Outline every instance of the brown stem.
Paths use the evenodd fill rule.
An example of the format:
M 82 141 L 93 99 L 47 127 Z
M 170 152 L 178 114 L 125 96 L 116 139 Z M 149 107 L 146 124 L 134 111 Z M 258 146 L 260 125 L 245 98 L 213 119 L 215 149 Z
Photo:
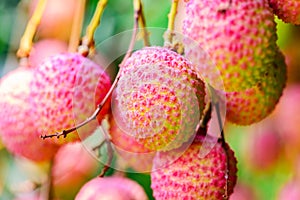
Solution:
M 17 53 L 17 57 L 22 58 L 30 57 L 29 56 L 32 47 L 33 39 L 34 35 L 35 35 L 37 28 L 40 23 L 47 1 L 48 0 L 39 0 L 38 4 L 37 4 L 35 9 L 27 25 L 24 33 L 20 41 L 20 45 L 18 50 Z
M 148 31 L 146 29 L 146 22 L 145 17 L 143 12 L 143 8 L 141 0 L 134 0 L 134 4 L 135 20 L 138 20 L 140 28 L 141 28 L 142 35 L 143 37 L 145 47 L 146 46 L 150 46 L 149 35 Z
M 69 41 L 68 51 L 71 52 L 76 52 L 76 51 L 78 47 L 81 34 L 82 27 L 83 23 L 85 8 L 86 0 L 78 0 L 79 2 L 77 3 L 74 18 L 72 24 L 72 29 Z

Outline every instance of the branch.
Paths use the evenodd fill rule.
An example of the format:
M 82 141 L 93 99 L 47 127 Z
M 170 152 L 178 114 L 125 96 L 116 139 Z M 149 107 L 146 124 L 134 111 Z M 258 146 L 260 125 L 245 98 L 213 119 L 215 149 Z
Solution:
M 27 24 L 25 31 L 20 41 L 19 49 L 18 49 L 17 53 L 17 57 L 22 58 L 20 59 L 29 57 L 30 51 L 31 51 L 33 38 L 36 32 L 38 26 L 42 17 L 47 1 L 48 0 L 39 0 L 38 4 L 37 4 L 35 9 L 30 19 Z
M 81 34 L 85 9 L 86 0 L 77 0 L 80 1 L 76 4 L 76 8 L 74 18 L 72 24 L 72 29 L 69 41 L 68 51 L 70 52 L 74 52 L 76 51 L 78 47 Z
M 104 134 L 105 138 L 105 142 L 107 146 L 108 157 L 108 161 L 107 162 L 104 166 L 99 175 L 99 177 L 104 177 L 105 174 L 109 169 L 113 159 L 113 150 L 110 139 L 109 135 L 106 130 L 107 129 L 104 129 L 101 125 L 100 127 L 101 129 Z
M 143 40 L 144 40 L 144 45 L 146 46 L 150 46 L 149 35 L 148 31 L 146 29 L 146 24 L 145 17 L 143 12 L 143 8 L 141 0 L 134 0 L 134 9 L 135 21 L 138 20 L 140 28 L 141 28 Z M 136 21 L 135 23 L 137 23 Z
M 81 45 L 78 49 L 78 52 L 86 56 L 89 54 L 90 48 L 94 48 L 94 36 L 96 29 L 100 24 L 101 20 L 101 17 L 106 6 L 108 2 L 108 0 L 99 0 L 95 11 L 93 16 L 88 26 L 87 27 L 86 32 L 83 38 L 82 37 Z

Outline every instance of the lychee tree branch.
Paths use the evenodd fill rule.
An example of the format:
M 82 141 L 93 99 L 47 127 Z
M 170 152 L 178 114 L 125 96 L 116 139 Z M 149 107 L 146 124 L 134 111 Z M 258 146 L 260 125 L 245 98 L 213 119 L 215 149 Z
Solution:
M 101 17 L 106 6 L 108 2 L 108 0 L 99 0 L 95 11 L 93 16 L 88 26 L 87 27 L 86 32 L 82 39 L 81 44 L 82 45 L 78 48 L 78 52 L 85 56 L 86 56 L 90 53 L 90 49 L 94 49 L 94 35 L 97 28 L 100 24 L 101 20 Z
M 101 129 L 103 133 L 105 138 L 105 142 L 107 147 L 108 157 L 107 163 L 105 164 L 104 165 L 99 175 L 99 177 L 104 177 L 105 174 L 109 169 L 113 159 L 113 149 L 111 144 L 110 137 L 108 133 L 105 128 L 104 129 L 101 125 L 100 128 Z
M 70 37 L 69 41 L 68 52 L 76 52 L 76 51 L 78 47 L 81 34 L 82 27 L 83 23 L 84 15 L 85 10 L 86 0 L 77 0 L 79 1 L 76 5 L 74 18 L 72 24 L 72 28 Z
M 150 46 L 149 35 L 148 31 L 146 29 L 146 22 L 143 10 L 143 8 L 141 0 L 134 0 L 134 9 L 135 21 L 138 20 L 138 23 L 141 29 L 142 35 L 144 41 L 144 45 L 146 46 Z M 135 23 L 137 23 L 136 21 Z
M 134 0 L 134 9 L 136 14 L 134 16 L 134 27 L 130 43 L 127 51 L 125 56 L 122 61 L 119 65 L 120 69 L 110 89 L 102 101 L 98 104 L 96 109 L 92 115 L 84 121 L 73 127 L 68 129 L 66 129 L 60 132 L 56 132 L 55 134 L 45 135 L 41 135 L 41 138 L 44 139 L 55 137 L 59 138 L 62 136 L 65 138 L 68 134 L 73 132 L 82 127 L 86 125 L 97 118 L 97 117 L 101 111 L 104 105 L 110 97 L 118 82 L 119 81 L 122 67 L 127 59 L 130 57 L 131 53 L 133 50 L 137 36 L 137 32 L 139 24 L 138 25 L 139 19 L 139 13 L 142 13 L 142 11 L 137 11 L 142 8 L 141 6 L 137 6 L 137 5 L 141 5 L 141 0 Z M 139 3 L 136 2 L 139 1 Z
M 27 24 L 26 28 L 20 42 L 19 48 L 17 52 L 17 57 L 19 57 L 21 59 L 25 58 L 24 59 L 28 58 L 32 47 L 33 41 L 34 36 L 37 30 L 37 28 L 40 23 L 44 10 L 46 6 L 47 0 L 39 0 L 31 17 Z

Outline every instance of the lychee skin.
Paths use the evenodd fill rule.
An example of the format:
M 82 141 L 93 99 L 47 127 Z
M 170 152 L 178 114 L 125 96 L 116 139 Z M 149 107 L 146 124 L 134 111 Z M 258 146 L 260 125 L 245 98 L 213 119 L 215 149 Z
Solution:
M 218 0 L 214 1 L 208 0 L 189 0 L 186 5 L 186 16 L 183 23 L 183 34 L 199 43 L 199 48 L 185 44 L 185 52 L 188 57 L 195 56 L 197 71 L 210 81 L 213 86 L 215 81 L 210 68 L 204 68 L 202 62 L 199 49 L 200 47 L 209 54 L 212 61 L 217 67 L 223 80 L 226 92 L 237 91 L 242 91 L 256 85 L 261 79 L 268 63 L 274 60 L 277 36 L 276 33 L 276 25 L 272 11 L 268 4 L 267 0 L 234 0 L 230 1 L 226 0 Z
M 215 200 L 223 199 L 226 194 L 225 189 L 227 186 L 227 195 L 232 194 L 237 179 L 236 174 L 237 170 L 236 165 L 237 162 L 233 152 L 226 143 L 225 148 L 228 153 L 229 164 L 228 168 L 229 172 L 228 180 L 225 179 L 227 166 L 226 153 L 221 143 L 218 142 L 205 157 L 199 157 L 200 150 L 206 146 L 203 145 L 204 137 L 195 140 L 190 147 L 186 150 L 182 156 L 178 158 L 175 162 L 168 166 L 151 172 L 151 186 L 155 199 L 159 200 L 166 199 L 187 199 L 204 200 L 208 199 Z M 154 167 L 155 169 L 156 162 L 162 160 L 164 156 L 161 152 L 154 160 Z
M 286 23 L 291 23 L 295 25 L 300 25 L 300 2 L 297 0 L 269 0 L 269 3 L 273 10 L 274 14 L 275 14 Z
M 76 196 L 75 200 L 117 200 L 115 199 L 122 200 L 146 200 L 148 199 L 142 187 L 137 183 L 127 178 L 123 177 L 107 177 L 103 178 L 97 177 L 88 182 L 84 185 Z
M 8 150 L 17 156 L 21 156 L 36 162 L 47 161 L 53 158 L 58 149 L 58 145 L 51 144 L 47 141 L 43 141 L 40 136 L 36 122 L 38 121 L 39 117 L 30 104 L 30 82 L 34 77 L 33 70 L 23 67 L 10 72 L 1 79 L 0 86 L 0 135 L 3 143 Z
M 39 119 L 36 123 L 38 124 L 41 135 L 52 134 L 73 127 L 77 124 L 85 120 L 94 112 L 96 105 L 102 101 L 110 87 L 110 80 L 102 68 L 87 58 L 75 53 L 64 53 L 50 57 L 35 69 L 34 76 L 35 77 L 31 82 L 30 86 L 31 88 L 32 106 L 39 115 Z M 96 123 L 91 123 L 70 134 L 65 138 L 60 139 L 52 138 L 50 140 L 55 143 L 60 144 L 73 141 L 77 141 L 86 137 L 94 131 L 97 125 Z M 108 105 L 104 107 L 99 115 L 99 120 L 101 120 L 108 111 Z M 78 134 L 78 133 L 80 133 L 80 139 Z
M 268 116 L 275 108 L 282 94 L 286 84 L 287 78 L 287 67 L 285 61 L 284 55 L 277 49 L 277 53 L 275 58 L 273 62 L 268 63 L 266 69 L 262 78 L 254 87 L 238 92 L 226 92 L 227 109 L 226 118 L 231 122 L 241 125 L 249 125 L 260 121 Z
M 121 118 L 116 120 L 125 133 L 132 135 L 134 137 L 147 148 L 151 150 L 164 150 L 176 148 L 189 139 L 192 135 L 187 133 L 194 133 L 194 130 L 201 117 L 205 104 L 204 100 L 205 96 L 205 89 L 204 83 L 191 68 L 191 63 L 184 57 L 166 48 L 160 47 L 146 47 L 133 53 L 131 57 L 126 61 L 122 67 L 121 76 L 117 87 L 115 91 L 115 102 L 113 109 L 117 110 L 117 113 Z

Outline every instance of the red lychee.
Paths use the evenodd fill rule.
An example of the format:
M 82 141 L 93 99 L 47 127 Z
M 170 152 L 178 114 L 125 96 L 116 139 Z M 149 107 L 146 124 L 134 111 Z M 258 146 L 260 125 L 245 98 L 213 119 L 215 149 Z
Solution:
M 143 189 L 139 184 L 134 181 L 127 178 L 121 177 L 109 177 L 101 178 L 97 177 L 88 182 L 84 185 L 76 196 L 75 200 L 117 200 L 115 199 L 122 200 L 146 200 L 148 199 Z
M 35 69 L 34 76 L 35 77 L 31 82 L 30 86 L 31 88 L 32 106 L 40 118 L 36 122 L 39 127 L 40 133 L 44 135 L 56 133 L 68 128 L 74 127 L 77 124 L 87 119 L 95 110 L 95 106 L 102 101 L 110 87 L 110 80 L 102 68 L 90 60 L 76 53 L 63 53 L 48 58 Z M 91 123 L 70 134 L 67 138 L 59 140 L 55 138 L 49 139 L 55 143 L 60 144 L 72 141 L 78 141 L 80 138 L 83 139 L 94 131 L 98 124 L 99 123 Z M 106 104 L 99 115 L 99 120 L 101 120 L 108 111 L 109 104 Z
M 176 148 L 189 139 L 194 132 L 195 128 L 201 117 L 205 104 L 204 100 L 205 96 L 205 87 L 204 83 L 191 68 L 191 64 L 187 59 L 173 51 L 162 47 L 146 47 L 133 53 L 131 57 L 125 62 L 121 69 L 121 76 L 113 98 L 113 113 L 117 115 L 116 121 L 125 133 L 134 137 L 147 148 L 151 150 L 164 150 Z
M 233 152 L 227 144 L 223 148 L 221 143 L 214 144 L 214 141 L 208 138 L 204 141 L 204 137 L 198 137 L 184 153 L 183 155 L 168 166 L 163 168 L 155 169 L 157 163 L 160 163 L 161 159 L 164 159 L 164 153 L 158 153 L 154 160 L 154 169 L 151 173 L 151 185 L 155 199 L 159 200 L 162 199 L 187 199 L 204 200 L 208 199 L 215 200 L 223 199 L 225 196 L 229 196 L 233 191 L 236 181 L 236 174 L 237 170 L 236 165 L 237 162 Z M 205 157 L 200 157 L 200 151 L 205 150 L 206 146 L 203 141 L 212 143 L 208 145 L 215 145 Z M 228 174 L 225 173 L 228 169 Z M 171 156 L 170 154 L 166 156 Z
M 38 129 L 39 128 L 36 122 L 39 120 L 39 115 L 34 110 L 30 103 L 30 81 L 34 80 L 33 70 L 23 67 L 7 73 L 1 80 L 0 85 L 0 134 L 3 143 L 9 151 L 18 156 L 21 156 L 34 161 L 47 161 L 51 159 L 59 148 L 56 144 L 51 144 L 47 141 L 40 140 L 40 135 Z

